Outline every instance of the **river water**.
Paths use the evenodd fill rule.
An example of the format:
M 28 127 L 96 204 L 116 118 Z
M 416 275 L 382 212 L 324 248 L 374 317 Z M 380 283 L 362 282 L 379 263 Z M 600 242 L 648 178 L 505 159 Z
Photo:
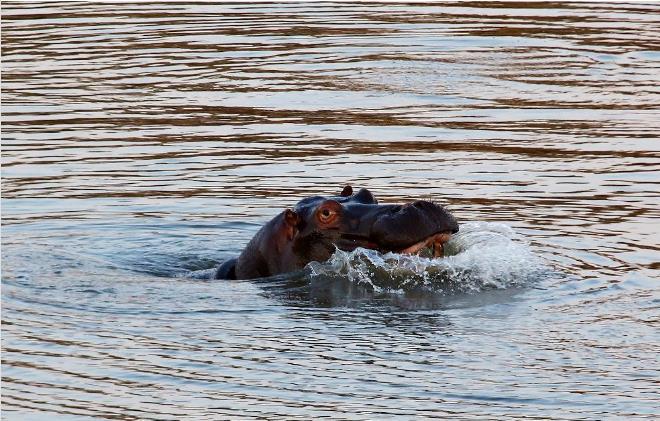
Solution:
M 2 417 L 7 420 L 84 419 L 392 419 L 459 418 L 628 419 L 660 417 L 660 284 L 660 188 L 660 6 L 652 3 L 240 4 L 2 3 Z M 369 188 L 384 204 L 430 198 L 449 207 L 462 225 L 449 257 L 435 261 L 366 252 L 340 253 L 297 274 L 252 281 L 207 281 L 193 276 L 238 253 L 263 223 L 307 195 L 338 193 L 345 184 Z

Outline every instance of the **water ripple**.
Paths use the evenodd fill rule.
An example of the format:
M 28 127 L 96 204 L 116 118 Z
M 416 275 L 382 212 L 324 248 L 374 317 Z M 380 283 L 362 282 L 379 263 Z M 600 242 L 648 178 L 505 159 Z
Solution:
M 4 418 L 224 419 L 525 418 L 564 419 L 657 418 L 659 292 L 658 288 L 659 134 L 660 7 L 652 3 L 326 3 L 241 4 L 8 2 L 2 2 L 2 409 Z M 449 206 L 464 227 L 454 244 L 462 253 L 438 262 L 356 253 L 311 266 L 332 282 L 304 272 L 255 281 L 217 282 L 183 277 L 191 271 L 204 271 L 237 254 L 266 220 L 306 195 L 337 192 L 345 184 L 369 187 L 383 204 L 430 198 Z M 445 284 L 432 277 L 423 289 L 409 287 L 431 270 L 453 270 L 454 292 L 437 293 Z M 417 267 L 393 281 L 403 262 Z M 385 277 L 366 276 L 369 266 Z M 337 264 L 345 269 L 343 281 L 337 278 Z

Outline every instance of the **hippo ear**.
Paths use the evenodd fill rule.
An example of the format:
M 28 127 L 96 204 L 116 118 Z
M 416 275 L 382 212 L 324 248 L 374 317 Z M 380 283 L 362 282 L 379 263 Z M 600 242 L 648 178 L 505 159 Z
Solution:
M 298 232 L 298 225 L 301 220 L 300 216 L 295 212 L 289 209 L 287 209 L 284 214 L 285 227 L 286 231 L 287 238 L 289 241 L 293 240 Z
M 347 197 L 352 195 L 353 193 L 353 191 L 352 186 L 348 185 L 346 185 L 343 189 L 340 195 L 342 197 Z

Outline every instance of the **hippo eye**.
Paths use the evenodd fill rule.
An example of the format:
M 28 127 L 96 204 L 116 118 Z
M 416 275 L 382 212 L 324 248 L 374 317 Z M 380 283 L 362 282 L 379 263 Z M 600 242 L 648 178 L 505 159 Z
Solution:
M 327 208 L 323 208 L 318 214 L 318 219 L 323 223 L 327 223 L 331 221 L 335 217 L 336 213 L 335 211 Z

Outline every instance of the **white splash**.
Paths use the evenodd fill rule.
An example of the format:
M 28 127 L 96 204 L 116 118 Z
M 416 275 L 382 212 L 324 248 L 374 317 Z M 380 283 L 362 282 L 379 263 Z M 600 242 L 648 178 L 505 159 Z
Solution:
M 460 292 L 472 292 L 494 288 L 505 288 L 525 285 L 549 270 L 540 257 L 534 254 L 523 237 L 516 233 L 507 225 L 483 222 L 461 224 L 461 230 L 445 246 L 445 257 L 436 259 L 417 256 L 388 253 L 384 255 L 372 250 L 359 248 L 351 252 L 338 251 L 325 263 L 312 262 L 306 268 L 313 283 L 315 278 L 340 278 L 365 287 L 372 288 L 376 291 L 402 292 L 420 289 L 443 293 Z

